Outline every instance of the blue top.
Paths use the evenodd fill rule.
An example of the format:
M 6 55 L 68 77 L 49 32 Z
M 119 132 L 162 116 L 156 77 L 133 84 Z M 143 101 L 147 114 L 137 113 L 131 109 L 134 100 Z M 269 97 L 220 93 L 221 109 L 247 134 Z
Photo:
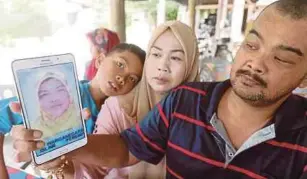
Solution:
M 14 113 L 10 110 L 9 103 L 15 101 L 19 100 L 18 99 L 17 97 L 11 97 L 13 98 L 9 98 L 1 100 L 0 101 L 0 133 L 9 133 L 13 125 L 18 125 L 23 124 L 23 120 L 21 115 Z M 86 126 L 87 131 L 88 135 L 93 133 L 95 123 L 99 112 L 96 105 L 94 100 L 91 95 L 89 87 L 89 81 L 79 81 L 79 86 L 82 105 L 83 108 L 87 108 L 91 111 L 91 115 L 90 119 L 86 120 L 85 124 Z
M 307 107 L 307 99 L 294 95 L 290 95 L 288 99 L 281 105 L 269 123 L 261 129 L 253 134 L 241 147 L 245 148 L 243 152 L 239 149 L 230 155 L 225 151 L 230 151 L 227 136 L 226 130 L 220 130 L 220 133 L 217 129 L 223 129 L 222 122 L 219 128 L 216 114 L 218 105 L 224 93 L 231 85 L 228 79 L 227 81 L 219 83 L 190 83 L 180 87 L 173 91 L 163 100 L 139 123 L 135 127 L 126 130 L 121 133 L 121 137 L 125 140 L 130 152 L 139 159 L 150 163 L 157 164 L 165 155 L 167 164 L 167 174 L 166 178 L 185 178 L 189 179 L 200 178 L 208 178 L 216 179 L 225 178 L 248 179 L 252 178 L 259 179 L 272 179 L 277 178 L 294 179 L 307 179 L 307 119 L 306 115 Z M 257 138 L 268 139 L 266 140 L 253 140 Z M 273 129 L 268 130 L 272 125 Z

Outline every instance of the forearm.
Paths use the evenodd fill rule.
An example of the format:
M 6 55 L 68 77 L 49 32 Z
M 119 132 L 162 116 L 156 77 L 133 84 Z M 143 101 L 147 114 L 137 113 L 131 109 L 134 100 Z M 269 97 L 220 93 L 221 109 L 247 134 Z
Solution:
M 68 164 L 66 164 L 65 168 L 64 166 L 63 174 L 65 179 L 74 179 L 74 175 L 75 171 L 74 169 L 73 162 L 69 160 L 68 159 Z
M 4 135 L 0 134 L 0 178 L 3 179 L 8 179 L 8 176 L 6 168 L 4 161 L 3 151 L 3 147 Z
M 78 161 L 86 163 L 95 165 L 108 167 L 113 168 L 119 168 L 127 166 L 132 164 L 136 162 L 136 159 L 133 159 L 134 157 L 130 155 L 127 147 L 123 139 L 118 135 L 105 135 L 99 134 L 101 135 L 88 135 L 88 144 L 85 146 L 71 153 L 69 156 Z

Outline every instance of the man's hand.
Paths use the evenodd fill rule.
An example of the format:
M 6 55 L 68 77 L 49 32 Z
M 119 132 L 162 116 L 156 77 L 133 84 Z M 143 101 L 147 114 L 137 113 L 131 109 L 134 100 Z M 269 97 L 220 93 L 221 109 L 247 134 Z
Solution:
M 12 130 L 11 131 L 11 135 L 13 139 L 13 146 L 15 150 L 16 148 L 16 156 L 15 160 L 18 162 L 28 162 L 32 160 L 31 153 L 32 152 L 39 149 L 43 148 L 45 144 L 42 140 L 39 140 L 44 132 L 37 130 L 27 129 L 23 126 L 21 125 L 17 125 L 19 126 L 13 126 Z M 70 179 L 68 178 L 73 178 L 74 174 L 74 170 L 73 165 L 70 159 L 66 159 L 66 158 L 62 156 L 62 157 L 56 159 L 45 163 L 41 165 L 39 165 L 35 166 L 39 169 L 47 171 L 55 171 L 60 169 L 61 168 L 63 169 L 63 173 L 65 177 L 65 178 Z M 13 102 L 11 103 L 10 104 L 10 108 L 13 112 L 17 113 L 21 113 L 21 109 L 20 104 L 19 102 Z M 83 117 L 83 119 L 89 119 L 91 114 L 89 110 L 87 109 L 83 109 L 82 113 Z
M 16 148 L 16 156 L 15 160 L 18 162 L 27 162 L 31 161 L 31 152 L 40 149 L 44 147 L 44 141 L 38 139 L 42 136 L 42 132 L 38 130 L 27 129 L 23 126 L 19 125 L 17 126 L 13 126 L 12 130 L 11 131 L 11 135 L 13 139 L 13 146 L 15 150 Z
M 13 139 L 13 148 L 17 150 L 16 159 L 14 159 L 18 162 L 26 162 L 31 161 L 31 152 L 40 149 L 44 147 L 44 141 L 40 140 L 39 140 L 43 134 L 43 132 L 38 130 L 30 129 L 26 129 L 24 126 L 20 125 L 16 125 L 18 126 L 13 126 L 11 131 L 11 135 Z M 18 102 L 13 102 L 11 103 L 10 104 L 10 108 L 13 112 L 18 113 L 22 112 L 21 111 L 20 103 Z M 89 110 L 87 109 L 83 109 L 82 114 L 84 119 L 88 119 L 91 115 Z

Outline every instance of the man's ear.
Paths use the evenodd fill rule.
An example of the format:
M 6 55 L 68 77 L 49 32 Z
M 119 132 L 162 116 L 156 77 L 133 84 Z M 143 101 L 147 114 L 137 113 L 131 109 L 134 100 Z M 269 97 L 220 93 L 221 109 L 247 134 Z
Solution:
M 301 83 L 300 82 L 299 88 L 306 88 L 307 86 L 307 73 L 304 78 Z
M 95 60 L 95 68 L 98 69 L 101 64 L 105 58 L 105 57 L 104 53 L 100 53 L 100 54 Z

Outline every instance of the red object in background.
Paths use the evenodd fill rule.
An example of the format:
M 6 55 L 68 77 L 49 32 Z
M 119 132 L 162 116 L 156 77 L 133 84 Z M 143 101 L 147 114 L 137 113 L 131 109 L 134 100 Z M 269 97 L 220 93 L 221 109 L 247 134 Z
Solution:
M 41 179 L 39 178 L 34 176 L 26 173 L 24 171 L 9 167 L 7 167 L 7 169 L 9 176 L 10 179 Z
M 94 31 L 87 34 L 88 39 L 89 39 L 93 46 L 97 48 L 99 52 L 101 52 L 105 54 L 109 52 L 112 48 L 120 43 L 120 41 L 118 35 L 114 32 L 107 29 L 101 28 L 94 30 Z M 97 72 L 97 70 L 95 67 L 95 58 L 94 56 L 90 63 L 87 67 L 85 72 L 85 76 L 88 81 L 89 79 L 89 81 L 93 79 Z

